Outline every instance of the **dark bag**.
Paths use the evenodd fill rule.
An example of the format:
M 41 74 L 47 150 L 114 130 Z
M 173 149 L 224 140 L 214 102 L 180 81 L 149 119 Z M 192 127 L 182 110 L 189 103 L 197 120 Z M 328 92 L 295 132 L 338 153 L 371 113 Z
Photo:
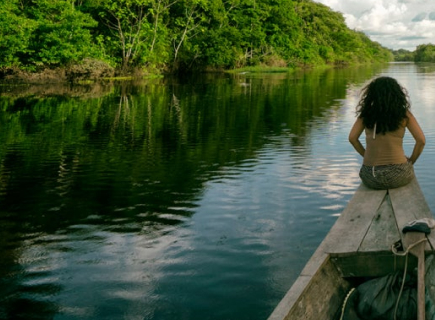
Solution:
M 343 308 L 341 320 L 395 320 L 394 316 L 396 308 L 397 301 L 400 293 L 400 299 L 397 308 L 396 320 L 406 320 L 415 319 L 417 315 L 417 282 L 415 277 L 407 276 L 403 288 L 401 292 L 402 280 L 402 273 L 400 272 L 367 281 L 357 287 L 349 296 Z

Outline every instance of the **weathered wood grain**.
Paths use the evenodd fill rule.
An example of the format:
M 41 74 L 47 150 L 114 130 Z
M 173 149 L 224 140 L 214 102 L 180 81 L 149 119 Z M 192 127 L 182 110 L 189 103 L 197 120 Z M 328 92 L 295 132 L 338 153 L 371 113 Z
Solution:
M 389 195 L 387 194 L 375 215 L 365 236 L 358 250 L 360 252 L 364 252 L 391 251 L 391 247 L 393 243 L 401 239 L 401 236 L 397 227 Z
M 324 242 L 324 250 L 329 253 L 342 253 L 357 252 L 371 224 L 387 193 L 387 190 L 373 190 L 368 188 L 361 184 L 354 195 L 351 199 L 341 215 L 337 220 Z
M 417 320 L 425 320 L 425 268 L 424 264 L 425 258 L 425 244 L 420 241 L 425 240 L 425 234 L 418 232 L 407 232 L 404 236 L 404 245 L 412 254 L 418 258 L 418 291 L 417 289 L 418 296 L 417 301 L 418 308 L 418 313 Z
M 331 255 L 331 260 L 334 264 L 342 277 L 348 278 L 351 277 L 376 277 L 383 276 L 397 270 L 403 270 L 405 265 L 406 260 L 404 256 L 396 256 L 390 251 L 385 251 L 381 252 L 370 252 L 347 254 Z M 408 260 L 408 267 L 410 271 L 417 266 L 417 259 L 411 255 Z
M 305 319 L 328 320 L 335 319 L 339 313 L 343 298 L 350 289 L 350 284 L 339 275 L 336 268 L 332 264 L 328 258 L 317 271 L 313 276 L 300 276 L 295 283 L 268 319 L 269 320 L 288 320 Z
M 405 225 L 414 220 L 425 218 L 433 219 L 433 216 L 423 194 L 423 193 L 418 183 L 417 179 L 413 179 L 413 181 L 404 187 L 389 190 L 392 206 L 396 220 L 397 227 L 404 242 L 403 235 L 401 231 Z M 434 247 L 435 241 L 435 232 L 434 229 L 428 237 L 428 239 Z M 431 250 L 430 244 L 426 244 L 426 250 Z

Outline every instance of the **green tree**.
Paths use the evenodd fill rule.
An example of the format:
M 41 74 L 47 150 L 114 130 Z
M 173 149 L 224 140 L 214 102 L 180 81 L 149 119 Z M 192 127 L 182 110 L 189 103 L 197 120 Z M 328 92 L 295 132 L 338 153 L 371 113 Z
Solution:
M 398 49 L 400 50 L 393 50 L 392 52 L 394 56 L 394 60 L 397 61 L 414 61 L 415 57 L 415 53 L 408 50 L 402 49 Z
M 94 42 L 90 30 L 98 24 L 90 16 L 76 9 L 73 1 L 57 0 L 48 1 L 44 0 L 33 0 L 31 5 L 26 7 L 24 10 L 27 16 L 36 22 L 37 26 L 34 31 L 30 39 L 29 48 L 29 52 L 33 52 L 23 61 L 27 64 L 38 66 L 54 66 L 65 65 L 72 62 L 78 62 L 88 57 L 96 57 L 100 55 L 93 44 Z
M 164 64 L 169 62 L 171 49 L 170 46 L 170 32 L 167 28 L 167 22 L 170 8 L 180 0 L 109 0 L 107 1 L 101 1 L 93 5 L 93 11 L 99 13 L 94 15 L 96 19 L 100 20 L 102 24 L 100 27 L 102 43 L 107 47 L 109 53 L 114 56 L 118 57 L 123 71 L 128 71 L 131 66 L 153 64 Z
M 181 64 L 185 63 L 186 64 L 193 60 L 195 60 L 200 53 L 200 48 L 195 41 L 195 38 L 202 32 L 206 31 L 206 26 L 210 21 L 207 14 L 209 4 L 211 3 L 210 0 L 181 0 L 171 8 L 170 15 L 171 40 L 173 53 L 173 64 L 176 68 Z
M 246 17 L 241 18 L 239 13 L 244 11 L 249 2 L 242 0 L 229 0 L 227 1 L 217 0 L 209 3 L 208 12 L 207 10 L 208 23 L 200 27 L 204 30 L 194 39 L 198 48 L 195 58 L 198 65 L 215 69 L 240 67 L 246 64 L 249 41 L 249 32 L 245 31 L 250 29 L 250 24 Z
M 22 66 L 22 62 L 21 60 L 22 56 L 32 54 L 32 51 L 29 46 L 33 32 L 37 26 L 37 23 L 33 20 L 27 18 L 20 9 L 18 0 L 0 1 L 0 67 Z
M 115 49 L 111 52 L 115 54 L 120 54 L 121 58 L 122 69 L 127 70 L 128 66 L 135 61 L 143 50 L 144 46 L 151 34 L 152 26 L 147 22 L 147 17 L 150 13 L 151 1 L 143 0 L 110 0 L 106 1 L 102 1 L 100 5 L 101 10 L 100 15 L 103 20 L 105 25 L 110 29 L 115 40 L 109 44 Z M 111 40 L 111 37 L 107 37 L 106 40 Z
M 143 61 L 148 64 L 159 64 L 168 63 L 170 55 L 169 34 L 170 32 L 167 27 L 167 22 L 169 14 L 169 8 L 178 2 L 180 0 L 155 0 L 152 5 L 152 8 L 150 9 L 152 20 L 152 34 L 151 41 L 146 57 Z
M 309 66 L 327 64 L 333 65 L 392 60 L 391 51 L 372 41 L 365 34 L 347 28 L 343 15 L 311 0 L 50 0 L 8 0 L 0 4 L 0 67 L 17 66 L 34 69 L 79 64 L 89 58 L 112 61 L 121 71 L 130 72 L 133 68 L 184 69 L 226 69 L 253 65 L 286 66 Z M 434 61 L 429 49 L 421 47 L 417 58 L 423 61 Z
M 435 45 L 431 44 L 424 44 L 417 46 L 415 53 L 415 61 L 418 62 L 435 62 Z

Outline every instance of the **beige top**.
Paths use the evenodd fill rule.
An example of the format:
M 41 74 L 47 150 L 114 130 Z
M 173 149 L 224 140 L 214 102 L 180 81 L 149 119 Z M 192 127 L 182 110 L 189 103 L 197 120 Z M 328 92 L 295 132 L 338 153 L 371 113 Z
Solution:
M 407 111 L 407 117 L 403 122 L 400 128 L 393 132 L 389 132 L 384 135 L 382 134 L 373 134 L 373 129 L 368 129 L 364 127 L 362 118 L 357 118 L 349 134 L 349 140 L 355 149 L 364 159 L 362 164 L 373 166 L 393 164 L 399 164 L 407 162 L 408 160 L 404 153 L 403 146 L 403 138 L 405 133 L 405 129 L 408 129 L 415 141 L 409 160 L 412 164 L 416 162 L 422 152 L 425 145 L 425 137 L 417 121 L 411 112 Z M 359 138 L 364 130 L 366 134 L 366 148 L 361 143 Z
M 374 134 L 374 130 L 372 129 L 365 128 L 366 140 L 366 150 L 364 156 L 363 164 L 369 166 L 382 165 L 406 163 L 407 161 L 403 147 L 403 138 L 405 134 L 405 127 L 401 126 L 399 129 L 393 132 L 388 132 L 384 134 Z

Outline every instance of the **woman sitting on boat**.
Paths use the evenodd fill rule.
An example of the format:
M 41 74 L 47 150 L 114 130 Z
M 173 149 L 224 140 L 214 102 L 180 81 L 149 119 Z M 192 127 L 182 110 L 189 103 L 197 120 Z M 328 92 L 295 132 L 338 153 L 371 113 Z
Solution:
M 410 111 L 410 104 L 407 91 L 394 79 L 390 77 L 378 77 L 371 82 L 362 90 L 362 96 L 357 107 L 357 119 L 352 128 L 349 135 L 349 140 L 355 149 L 363 158 L 363 163 L 359 175 L 364 184 L 370 188 L 377 189 L 389 189 L 404 186 L 414 178 L 414 172 L 413 165 L 422 153 L 425 143 L 425 137 L 416 119 Z M 414 147 L 410 158 L 406 157 L 403 147 L 403 139 L 406 127 L 412 135 L 415 141 Z M 361 144 L 359 137 L 365 130 L 366 140 L 366 148 Z

